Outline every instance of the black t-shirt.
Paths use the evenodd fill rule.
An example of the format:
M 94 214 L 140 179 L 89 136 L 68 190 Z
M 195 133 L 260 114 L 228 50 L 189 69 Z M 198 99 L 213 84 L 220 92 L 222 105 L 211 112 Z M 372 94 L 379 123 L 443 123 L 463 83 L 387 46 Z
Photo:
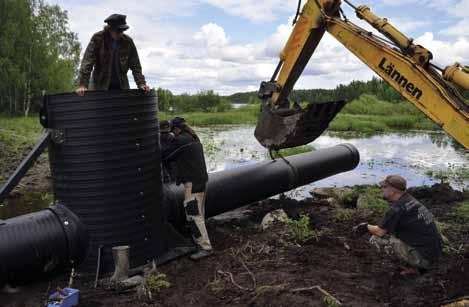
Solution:
M 405 192 L 400 199 L 393 203 L 380 224 L 379 227 L 384 229 L 393 234 L 398 238 L 407 244 L 415 248 L 427 260 L 432 261 L 441 255 L 442 248 L 441 245 L 441 238 L 436 227 L 432 213 L 418 201 L 409 194 Z
M 111 90 L 121 89 L 121 83 L 119 75 L 120 75 L 120 67 L 119 48 L 120 42 L 117 40 L 112 39 L 111 48 L 111 56 L 112 60 L 111 73 L 111 80 L 109 88 Z
M 174 137 L 163 149 L 162 154 L 162 158 L 164 162 L 174 161 L 176 165 L 176 182 L 178 183 L 192 182 L 194 185 L 193 192 L 203 192 L 205 185 L 208 180 L 208 177 L 202 144 L 197 140 L 193 138 L 190 134 L 184 132 Z

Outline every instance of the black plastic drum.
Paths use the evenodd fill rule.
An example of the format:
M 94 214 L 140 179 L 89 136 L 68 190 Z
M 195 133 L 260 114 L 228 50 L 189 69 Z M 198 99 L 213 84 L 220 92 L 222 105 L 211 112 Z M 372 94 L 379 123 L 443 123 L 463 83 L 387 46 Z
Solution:
M 147 95 L 137 89 L 124 91 L 103 91 L 87 92 L 83 98 L 73 93 L 46 96 L 41 116 L 42 124 L 53 131 L 49 152 L 55 199 L 73 211 L 85 225 L 91 237 L 91 251 L 83 266 L 85 271 L 93 271 L 96 267 L 98 249 L 102 244 L 102 267 L 104 271 L 110 271 L 114 269 L 111 250 L 112 246 L 131 245 L 131 267 L 139 266 L 152 260 L 153 256 L 161 254 L 165 248 L 156 238 L 161 232 L 162 219 L 161 206 L 162 190 L 158 125 L 157 118 L 157 100 L 154 92 Z

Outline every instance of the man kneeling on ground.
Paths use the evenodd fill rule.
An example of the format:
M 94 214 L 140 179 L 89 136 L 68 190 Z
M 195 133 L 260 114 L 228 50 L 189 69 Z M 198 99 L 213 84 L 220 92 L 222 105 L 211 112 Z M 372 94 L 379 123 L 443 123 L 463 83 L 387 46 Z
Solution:
M 442 247 L 441 238 L 434 221 L 432 213 L 424 206 L 406 191 L 406 180 L 400 176 L 396 175 L 387 176 L 380 184 L 384 198 L 390 202 L 390 207 L 379 225 L 373 225 L 366 223 L 362 223 L 353 228 L 353 232 L 356 237 L 363 235 L 367 233 L 371 233 L 370 243 L 376 247 L 379 251 L 384 250 L 387 254 L 392 255 L 405 262 L 412 267 L 404 267 L 400 274 L 404 276 L 411 274 L 416 274 L 418 269 L 422 271 L 428 270 L 433 263 L 442 255 Z

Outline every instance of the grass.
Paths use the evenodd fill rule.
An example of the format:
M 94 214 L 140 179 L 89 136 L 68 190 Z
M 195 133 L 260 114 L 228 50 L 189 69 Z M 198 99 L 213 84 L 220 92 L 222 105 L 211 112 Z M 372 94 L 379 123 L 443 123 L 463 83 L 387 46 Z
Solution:
M 360 115 L 379 115 L 383 116 L 396 115 L 419 115 L 422 113 L 410 103 L 405 101 L 398 103 L 390 103 L 385 101 L 379 100 L 376 96 L 368 94 L 364 94 L 357 99 L 356 99 L 348 103 L 344 108 L 341 113 L 347 114 Z
M 316 150 L 313 146 L 309 145 L 303 145 L 305 146 L 300 146 L 291 148 L 287 148 L 279 150 L 279 152 L 273 152 L 274 159 L 275 158 L 279 158 L 280 156 L 285 157 L 286 157 L 298 154 L 303 153 L 314 151 Z M 269 153 L 266 153 L 266 157 L 270 158 Z
M 293 238 L 295 242 L 300 243 L 300 244 L 304 242 L 313 235 L 313 233 L 309 227 L 310 225 L 310 220 L 309 216 L 305 215 L 300 215 L 300 219 L 298 220 L 287 219 L 287 224 L 289 229 L 293 235 Z M 318 238 L 320 234 L 317 234 Z
M 0 147 L 4 142 L 11 148 L 9 149 L 15 151 L 19 148 L 28 145 L 35 144 L 39 137 L 44 131 L 44 128 L 40 125 L 39 120 L 37 116 L 25 117 L 9 117 L 0 115 Z
M 221 125 L 240 124 L 256 124 L 259 112 L 259 105 L 247 105 L 236 109 L 232 109 L 228 111 L 224 112 L 213 113 L 195 112 L 178 114 L 174 113 L 162 112 L 160 114 L 160 120 L 169 119 L 173 118 L 175 116 L 180 116 L 186 119 L 186 120 L 190 125 L 199 126 Z
M 352 195 L 349 197 L 358 199 L 356 204 L 356 208 L 338 208 L 334 214 L 334 219 L 339 222 L 346 222 L 358 219 L 379 220 L 386 212 L 389 208 L 388 202 L 383 198 L 379 187 L 371 186 L 354 186 Z
M 454 215 L 455 219 L 462 223 L 469 223 L 469 201 L 465 201 L 465 202 L 460 204 L 455 210 Z
M 352 131 L 366 133 L 389 132 L 403 130 L 435 130 L 439 128 L 408 102 L 392 103 L 382 101 L 371 95 L 366 94 L 347 104 L 334 120 L 330 123 L 329 130 L 334 131 Z M 256 124 L 260 108 L 259 105 L 250 104 L 237 109 L 232 109 L 226 112 L 210 113 L 203 112 L 179 113 L 175 113 L 161 112 L 159 116 L 160 120 L 169 119 L 175 116 L 183 116 L 191 125 L 198 126 L 225 125 L 236 124 Z M 2 141 L 20 136 L 27 141 L 35 140 L 43 130 L 38 121 L 38 117 L 34 116 L 26 118 L 22 117 L 9 117 L 0 115 L 0 136 Z
M 404 115 L 365 115 L 343 114 L 339 114 L 330 124 L 329 129 L 333 131 L 354 131 L 363 133 L 390 132 L 405 130 L 436 130 L 437 126 L 425 118 L 421 118 L 420 116 Z
M 166 274 L 162 273 L 156 273 L 158 274 L 153 274 L 149 276 L 147 280 L 146 279 L 145 287 L 148 291 L 147 294 L 150 298 L 154 298 L 158 296 L 163 289 L 166 289 L 172 287 L 171 283 L 167 280 L 167 278 Z
M 446 170 L 430 170 L 426 171 L 426 175 L 429 177 L 440 180 L 442 182 L 446 182 L 450 179 L 461 183 L 467 180 L 469 180 L 469 167 L 465 166 L 457 166 L 450 164 Z
M 364 133 L 380 133 L 407 130 L 436 130 L 440 128 L 430 120 L 421 112 L 409 102 L 405 101 L 398 103 L 391 103 L 380 100 L 373 95 L 365 94 L 357 99 L 348 103 L 330 124 L 329 130 L 334 131 L 352 131 Z M 178 114 L 160 113 L 160 119 L 169 119 L 177 115 L 185 118 L 191 125 L 200 126 L 237 124 L 256 124 L 259 111 L 259 105 L 247 105 L 237 109 L 233 109 L 226 112 L 216 113 L 208 113 L 198 112 Z
M 347 222 L 352 220 L 355 219 L 356 215 L 357 215 L 357 211 L 356 209 L 344 208 L 340 208 L 336 210 L 334 214 L 333 219 L 338 222 Z
M 332 297 L 328 295 L 327 295 L 323 297 L 323 302 L 324 306 L 329 307 L 340 307 L 341 305 Z
M 382 193 L 380 188 L 375 186 L 370 187 L 362 186 L 356 186 L 352 189 L 357 193 L 359 193 L 361 197 L 361 201 L 357 205 L 359 210 L 367 211 L 376 216 L 382 216 L 389 208 L 389 203 L 383 198 Z
M 3 202 L 0 202 L 0 219 L 7 219 L 24 214 L 39 211 L 47 207 L 52 203 L 53 199 L 53 195 L 47 192 L 43 192 L 29 191 L 26 188 L 22 193 L 21 198 L 14 198 L 8 199 Z

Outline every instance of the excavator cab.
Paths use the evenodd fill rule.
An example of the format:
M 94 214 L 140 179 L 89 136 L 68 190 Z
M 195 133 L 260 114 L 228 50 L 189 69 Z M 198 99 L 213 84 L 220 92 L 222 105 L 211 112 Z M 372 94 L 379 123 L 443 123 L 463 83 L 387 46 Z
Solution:
M 336 115 L 345 106 L 346 102 L 342 100 L 336 101 L 320 103 L 310 103 L 303 108 L 295 102 L 292 107 L 288 107 L 273 109 L 266 102 L 262 103 L 261 110 L 256 128 L 254 133 L 256 138 L 263 146 L 272 150 L 276 150 L 304 145 L 310 143 L 320 136 L 329 125 Z

